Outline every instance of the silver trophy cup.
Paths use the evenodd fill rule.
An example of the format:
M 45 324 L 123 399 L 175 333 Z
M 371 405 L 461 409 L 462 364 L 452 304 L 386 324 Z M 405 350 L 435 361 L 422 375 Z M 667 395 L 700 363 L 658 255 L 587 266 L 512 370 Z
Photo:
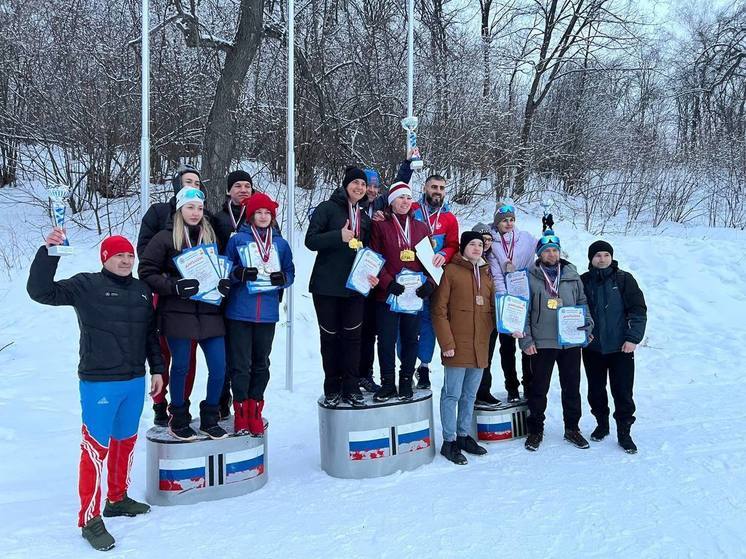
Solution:
M 66 209 L 67 205 L 66 200 L 69 195 L 69 187 L 65 185 L 56 185 L 47 189 L 47 193 L 50 200 L 54 227 L 64 228 Z M 48 248 L 48 254 L 52 256 L 64 256 L 74 254 L 74 249 L 69 244 L 66 237 L 62 245 L 56 245 Z
M 411 159 L 411 170 L 418 171 L 422 169 L 424 164 L 421 158 L 419 149 L 417 146 L 417 140 L 416 129 L 418 125 L 418 118 L 413 116 L 402 119 L 401 123 L 403 128 L 407 131 L 407 145 L 412 154 Z

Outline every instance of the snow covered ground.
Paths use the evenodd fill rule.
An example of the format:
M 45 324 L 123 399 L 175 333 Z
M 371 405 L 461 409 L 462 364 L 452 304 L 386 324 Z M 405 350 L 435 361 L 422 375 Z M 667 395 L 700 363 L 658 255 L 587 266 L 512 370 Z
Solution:
M 607 235 L 623 268 L 635 273 L 650 306 L 647 336 L 637 353 L 637 421 L 632 432 L 641 452 L 625 455 L 613 436 L 582 451 L 563 442 L 558 380 L 555 373 L 548 409 L 545 441 L 538 453 L 525 452 L 522 440 L 489 445 L 489 454 L 459 468 L 437 456 L 433 463 L 418 470 L 377 479 L 352 481 L 330 478 L 320 468 L 316 399 L 322 383 L 316 322 L 306 286 L 314 256 L 297 243 L 295 390 L 284 391 L 285 328 L 279 328 L 272 357 L 272 374 L 265 412 L 271 423 L 268 484 L 256 493 L 224 501 L 179 507 L 155 507 L 150 515 L 133 519 L 107 519 L 107 525 L 118 541 L 110 557 L 202 558 L 207 557 L 512 557 L 746 557 L 746 369 L 742 361 L 746 344 L 746 283 L 743 232 L 670 226 L 663 230 L 642 230 L 629 237 Z M 30 301 L 24 289 L 30 255 L 24 268 L 0 280 L 0 347 L 12 342 L 0 355 L 0 558 L 93 556 L 76 527 L 80 417 L 76 374 L 78 330 L 72 309 L 44 307 Z M 5 223 L 0 242 L 9 242 L 11 232 L 26 245 L 39 245 L 47 217 L 5 198 L 0 204 Z M 71 230 L 71 241 L 80 252 L 62 261 L 57 278 L 100 268 L 95 236 Z M 595 237 L 564 222 L 555 227 L 570 260 L 584 269 L 587 246 Z M 145 487 L 145 433 L 153 421 L 148 404 L 142 420 L 130 495 L 143 499 Z M 518 226 L 538 231 L 538 214 L 519 214 Z M 581 429 L 588 435 L 595 424 L 584 401 Z M 437 364 L 434 382 L 436 397 L 442 383 L 442 367 Z M 195 394 L 203 392 L 205 374 L 201 362 Z M 436 418 L 437 446 L 442 442 Z

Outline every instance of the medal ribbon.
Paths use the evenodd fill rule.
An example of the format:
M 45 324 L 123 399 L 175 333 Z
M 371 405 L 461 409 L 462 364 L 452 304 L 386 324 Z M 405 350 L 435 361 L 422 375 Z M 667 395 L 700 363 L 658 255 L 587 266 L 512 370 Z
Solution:
M 393 220 L 396 224 L 398 228 L 399 238 L 399 245 L 401 248 L 403 242 L 406 249 L 410 249 L 411 242 L 410 241 L 410 220 L 409 216 L 406 217 L 405 226 L 403 229 L 397 217 L 393 215 Z
M 506 255 L 507 259 L 512 262 L 513 258 L 514 251 L 515 245 L 515 234 L 511 231 L 511 237 L 510 246 L 505 240 L 503 234 L 500 234 L 500 240 Z
M 360 235 L 360 209 L 358 204 L 353 205 L 348 202 L 349 214 L 351 228 L 355 239 L 359 239 Z
M 263 240 L 260 233 L 252 224 L 251 229 L 255 239 L 260 256 L 265 264 L 269 262 L 272 245 L 272 229 L 268 227 Z
M 476 294 L 477 298 L 480 294 L 481 288 L 481 278 L 478 264 L 473 264 L 473 271 L 475 280 L 476 288 Z
M 193 248 L 193 246 L 190 239 L 188 227 L 185 224 L 184 229 L 185 241 L 187 245 L 189 248 Z M 202 227 L 200 227 L 199 235 L 198 236 L 197 245 L 198 245 L 202 244 L 203 232 Z
M 442 206 L 438 208 L 437 212 L 431 213 L 423 195 L 421 207 L 423 211 L 423 216 L 426 216 L 425 221 L 431 236 L 433 235 L 438 228 L 439 220 L 440 215 L 442 211 Z M 436 216 L 434 221 L 431 225 L 431 217 Z
M 232 208 L 229 203 L 228 213 L 233 224 L 233 230 L 237 232 L 240 221 L 243 217 L 246 207 L 241 204 L 241 209 L 237 221 L 234 216 Z
M 545 280 L 545 284 L 550 293 L 554 297 L 558 297 L 559 293 L 558 292 L 561 270 L 559 262 L 557 265 L 557 276 L 553 283 L 548 276 L 543 265 L 540 266 Z

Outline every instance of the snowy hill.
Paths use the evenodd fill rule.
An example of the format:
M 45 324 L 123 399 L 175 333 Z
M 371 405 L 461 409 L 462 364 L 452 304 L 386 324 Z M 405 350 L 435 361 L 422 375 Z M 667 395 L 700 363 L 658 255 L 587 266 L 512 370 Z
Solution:
M 256 493 L 235 499 L 181 507 L 157 507 L 143 518 L 106 520 L 118 544 L 106 557 L 204 558 L 209 557 L 402 557 L 746 557 L 746 412 L 746 369 L 742 363 L 746 341 L 746 283 L 743 232 L 671 226 L 664 231 L 639 232 L 634 236 L 607 236 L 622 267 L 634 273 L 647 297 L 649 312 L 647 335 L 637 353 L 636 401 L 638 409 L 633 435 L 641 451 L 636 455 L 624 455 L 613 436 L 582 451 L 563 442 L 558 378 L 555 374 L 549 400 L 545 441 L 538 453 L 525 452 L 522 441 L 492 444 L 485 458 L 469 457 L 469 466 L 457 467 L 438 456 L 432 464 L 411 472 L 361 481 L 333 479 L 320 470 L 316 400 L 322 381 L 315 314 L 306 290 L 313 256 L 297 241 L 295 391 L 284 391 L 285 327 L 277 328 L 265 414 L 270 422 L 268 470 L 270 483 Z M 31 302 L 24 291 L 29 258 L 23 269 L 0 281 L 0 346 L 14 342 L 0 353 L 0 525 L 0 555 L 4 558 L 93 556 L 76 527 L 80 418 L 77 381 L 77 323 L 72 309 L 45 307 Z M 10 242 L 10 233 L 35 246 L 46 218 L 5 201 L 0 206 L 6 218 L 0 241 Z M 61 264 L 57 278 L 100 268 L 95 235 L 71 232 L 71 242 L 80 250 Z M 555 228 L 570 259 L 582 270 L 587 264 L 586 249 L 594 237 L 561 222 Z M 152 410 L 145 404 L 130 494 L 142 499 L 145 486 L 145 433 L 152 423 Z M 539 230 L 538 213 L 519 216 L 518 227 Z M 584 397 L 581 429 L 588 435 L 595 425 Z M 203 393 L 206 374 L 201 360 L 195 394 Z M 438 396 L 442 382 L 442 368 L 435 366 L 434 395 Z M 436 418 L 436 444 L 442 441 Z M 504 394 L 498 380 L 494 393 Z

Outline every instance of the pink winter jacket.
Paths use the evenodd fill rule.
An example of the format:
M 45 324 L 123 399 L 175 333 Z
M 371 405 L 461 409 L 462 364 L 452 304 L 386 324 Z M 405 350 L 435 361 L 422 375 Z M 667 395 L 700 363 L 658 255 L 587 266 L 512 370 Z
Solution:
M 496 294 L 503 294 L 507 291 L 504 277 L 507 260 L 507 255 L 501 242 L 499 233 L 494 225 L 491 228 L 494 239 L 491 250 L 487 258 L 494 281 Z M 521 231 L 514 227 L 513 232 L 515 236 L 515 245 L 514 249 L 513 260 L 516 270 L 527 269 L 536 259 L 535 252 L 537 241 L 531 234 L 525 231 Z

